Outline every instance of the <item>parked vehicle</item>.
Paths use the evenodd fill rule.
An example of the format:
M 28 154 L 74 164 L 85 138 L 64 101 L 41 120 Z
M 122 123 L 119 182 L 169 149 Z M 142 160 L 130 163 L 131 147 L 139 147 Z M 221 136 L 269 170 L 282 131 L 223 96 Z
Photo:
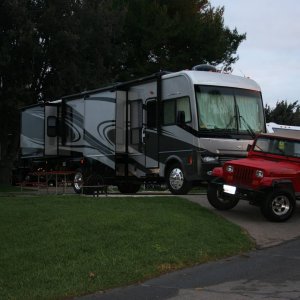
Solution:
M 80 192 L 83 184 L 91 186 L 100 183 L 116 185 L 122 193 L 135 193 L 143 182 L 165 182 L 173 194 L 186 194 L 195 183 L 210 180 L 212 169 L 230 159 L 245 157 L 247 153 L 246 148 L 256 133 L 266 132 L 260 86 L 250 79 L 217 72 L 201 71 L 208 67 L 196 66 L 194 70 L 171 73 L 159 73 L 143 78 L 65 97 L 56 101 L 39 104 L 22 109 L 21 118 L 21 147 L 22 159 L 29 163 L 43 159 L 47 164 L 47 168 L 56 169 L 62 166 L 69 170 L 77 170 L 74 179 L 75 192 Z
M 276 132 L 293 131 L 300 131 L 300 126 L 282 125 L 272 122 L 266 124 L 267 132 L 273 133 Z
M 218 167 L 213 170 L 213 175 L 215 179 L 211 181 L 208 187 L 207 195 L 209 203 L 218 210 L 229 210 L 236 206 L 241 199 L 247 200 L 252 204 L 259 206 L 263 215 L 271 221 L 281 222 L 285 221 L 291 217 L 295 209 L 297 199 L 300 200 L 300 135 L 296 132 L 287 132 L 260 134 L 256 139 L 251 147 L 247 158 L 243 159 L 228 161 L 222 167 Z

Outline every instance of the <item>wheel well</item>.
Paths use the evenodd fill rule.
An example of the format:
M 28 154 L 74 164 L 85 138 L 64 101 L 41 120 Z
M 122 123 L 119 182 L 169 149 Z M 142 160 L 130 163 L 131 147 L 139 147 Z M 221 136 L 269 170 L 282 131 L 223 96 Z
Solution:
M 166 164 L 166 166 L 164 172 L 164 177 L 166 178 L 167 173 L 170 167 L 175 164 L 179 164 L 183 169 L 182 163 L 178 160 L 179 159 L 173 158 L 169 160 L 168 160 Z
M 292 181 L 288 180 L 278 180 L 273 183 L 273 190 L 277 192 L 278 191 L 282 191 L 288 193 L 293 197 L 295 197 L 295 193 Z

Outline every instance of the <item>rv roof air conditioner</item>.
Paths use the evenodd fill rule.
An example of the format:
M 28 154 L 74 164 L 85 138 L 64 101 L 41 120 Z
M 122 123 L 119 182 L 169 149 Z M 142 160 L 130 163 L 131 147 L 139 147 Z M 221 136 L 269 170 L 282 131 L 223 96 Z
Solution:
M 215 72 L 217 72 L 217 71 L 216 67 L 212 66 L 213 65 L 203 64 L 199 64 L 201 65 L 197 65 L 192 68 L 192 70 L 199 71 Z

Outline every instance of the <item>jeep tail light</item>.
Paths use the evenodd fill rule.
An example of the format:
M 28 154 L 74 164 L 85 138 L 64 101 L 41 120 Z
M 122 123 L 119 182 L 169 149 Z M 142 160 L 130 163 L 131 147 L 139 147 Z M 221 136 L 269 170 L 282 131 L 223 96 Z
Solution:
M 226 171 L 229 173 L 233 173 L 234 171 L 234 167 L 231 165 L 227 165 L 226 167 Z
M 255 174 L 257 178 L 263 178 L 264 176 L 264 174 L 262 170 L 256 170 L 256 173 Z

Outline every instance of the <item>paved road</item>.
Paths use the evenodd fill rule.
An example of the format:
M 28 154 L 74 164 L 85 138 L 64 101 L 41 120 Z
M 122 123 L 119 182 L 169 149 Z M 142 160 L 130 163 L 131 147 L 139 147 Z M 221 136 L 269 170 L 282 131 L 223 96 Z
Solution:
M 251 205 L 246 201 L 240 201 L 236 207 L 227 211 L 219 211 L 215 209 L 209 204 L 205 195 L 187 195 L 186 198 L 203 206 L 211 210 L 245 229 L 255 239 L 258 248 L 273 246 L 300 236 L 300 204 L 299 202 L 295 213 L 289 221 L 282 223 L 274 223 L 266 220 L 262 215 L 259 208 Z
M 87 296 L 75 299 L 86 300 L 162 300 L 166 299 L 179 300 L 213 300 L 217 299 L 228 300 L 269 299 L 300 299 L 300 240 L 299 236 L 300 220 L 300 213 L 299 206 L 292 219 L 285 223 L 272 223 L 265 220 L 257 207 L 250 206 L 247 202 L 240 202 L 236 208 L 226 212 L 219 212 L 208 205 L 205 195 L 190 195 L 186 198 L 210 209 L 245 228 L 258 244 L 259 250 L 251 252 L 246 255 L 238 256 L 232 258 L 204 264 L 165 275 L 136 285 Z M 275 247 L 268 247 L 272 245 L 278 245 Z
M 161 276 L 161 277 L 150 280 L 142 284 L 112 290 L 105 293 L 100 293 L 76 299 L 85 300 L 152 300 L 156 299 L 189 300 L 209 300 L 220 299 L 224 300 L 269 299 L 283 300 L 300 298 L 300 238 L 277 246 L 251 252 L 249 254 L 215 262 L 205 264 Z

